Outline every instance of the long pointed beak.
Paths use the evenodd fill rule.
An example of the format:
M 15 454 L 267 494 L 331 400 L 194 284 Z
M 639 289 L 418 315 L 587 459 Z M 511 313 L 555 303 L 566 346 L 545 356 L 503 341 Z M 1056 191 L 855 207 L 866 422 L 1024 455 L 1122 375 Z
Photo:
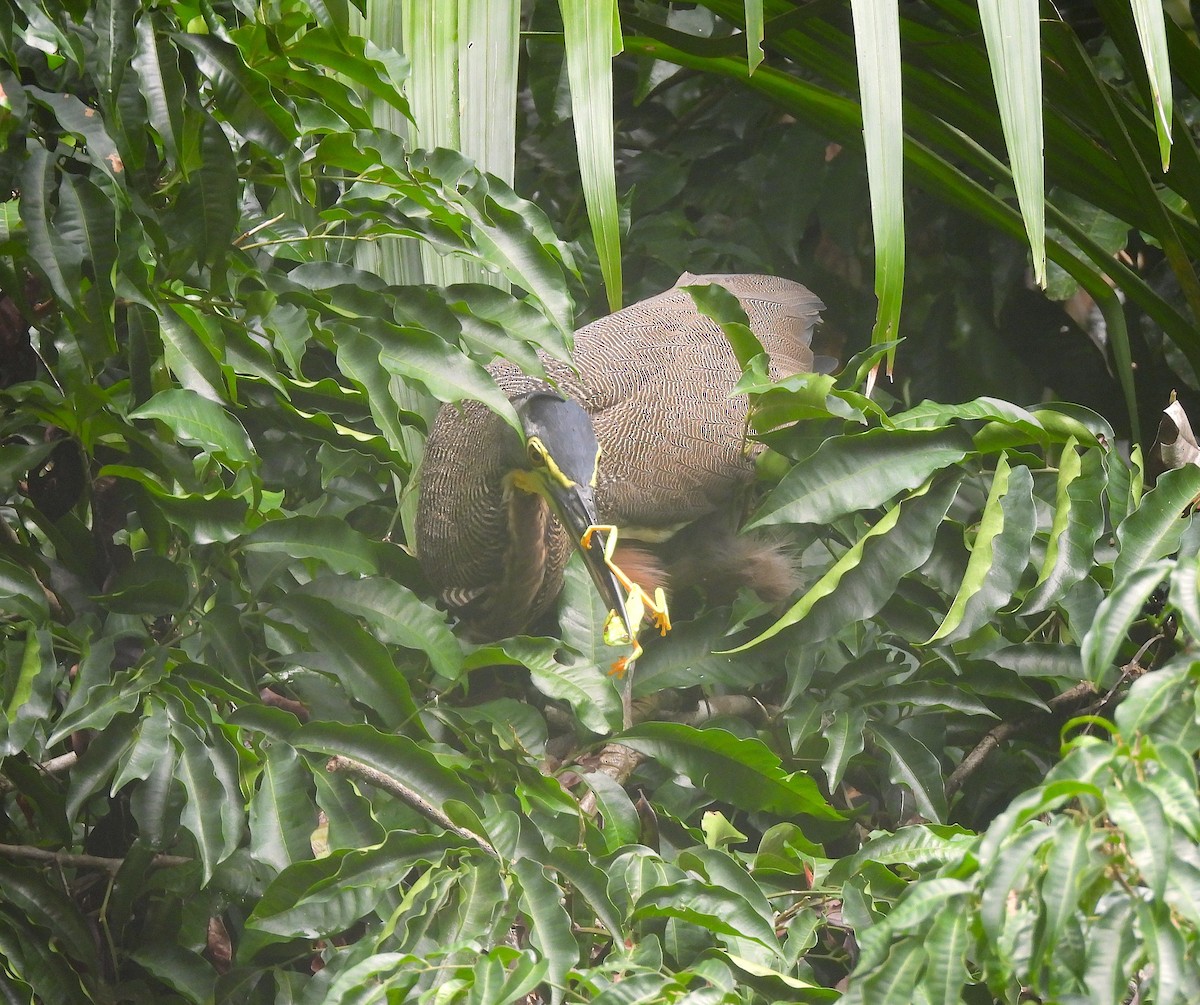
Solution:
M 591 534 L 586 548 L 581 541 L 588 529 L 598 523 L 594 491 L 591 486 L 575 485 L 569 487 L 553 484 L 548 493 L 552 508 L 567 531 L 576 549 L 582 556 L 586 567 L 602 599 L 609 609 L 616 611 L 631 643 L 635 638 L 636 626 L 631 624 L 626 607 L 626 594 L 604 557 L 606 538 L 600 533 Z

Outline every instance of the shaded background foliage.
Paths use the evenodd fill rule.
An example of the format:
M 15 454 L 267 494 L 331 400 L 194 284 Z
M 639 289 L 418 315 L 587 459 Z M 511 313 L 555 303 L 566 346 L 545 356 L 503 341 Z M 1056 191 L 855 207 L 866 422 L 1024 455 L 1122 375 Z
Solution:
M 1025 287 L 1024 252 L 921 191 L 911 201 L 907 373 L 888 409 L 858 391 L 877 354 L 856 355 L 872 319 L 864 177 L 839 117 L 821 123 L 691 68 L 680 75 L 638 56 L 637 32 L 729 33 L 705 11 L 624 10 L 630 57 L 617 65 L 619 151 L 631 296 L 657 291 L 681 271 L 764 270 L 802 277 L 831 304 L 828 341 L 847 366 L 770 389 L 752 364 L 743 387 L 757 405 L 756 429 L 785 461 L 751 518 L 793 541 L 806 587 L 781 617 L 747 597 L 680 623 L 637 667 L 638 725 L 620 735 L 620 702 L 587 576 L 571 570 L 555 637 L 464 646 L 431 602 L 403 535 L 420 437 L 435 403 L 475 397 L 508 411 L 482 367 L 499 352 L 536 372 L 537 352 L 566 353 L 574 292 L 597 289 L 561 100 L 562 56 L 551 36 L 531 37 L 517 194 L 451 149 L 417 150 L 363 109 L 370 97 L 405 115 L 403 59 L 353 34 L 344 5 L 40 4 L 24 0 L 0 12 L 4 212 L 0 584 L 4 652 L 0 754 L 0 987 L 9 1001 L 357 1002 L 390 1000 L 1009 1001 L 1024 987 L 1053 1000 L 1123 1001 L 1133 980 L 1147 1001 L 1188 1001 L 1196 984 L 1200 893 L 1196 637 L 1199 538 L 1186 511 L 1200 489 L 1194 465 L 1171 472 L 1146 491 L 1139 453 L 1118 450 L 1119 390 L 1081 333 L 1063 341 L 1059 311 Z M 392 284 L 361 268 L 363 246 L 384 241 L 455 255 L 512 283 Z M 1137 349 L 1169 366 L 1193 349 L 1153 300 L 1166 326 Z M 949 32 L 951 4 L 905 6 L 911 24 Z M 824 38 L 846 31 L 840 6 L 798 24 Z M 788 21 L 764 70 L 792 72 Z M 1137 99 L 1111 52 L 1114 95 Z M 1142 402 L 1160 393 L 1146 366 L 1139 373 Z M 533 26 L 553 31 L 556 11 L 538 5 Z M 1045 387 L 1089 404 L 1040 403 Z

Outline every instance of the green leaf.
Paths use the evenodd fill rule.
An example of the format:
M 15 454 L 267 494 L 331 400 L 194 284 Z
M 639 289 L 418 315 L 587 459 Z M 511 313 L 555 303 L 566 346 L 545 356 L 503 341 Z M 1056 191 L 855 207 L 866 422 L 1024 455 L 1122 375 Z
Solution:
M 343 683 L 349 696 L 357 700 L 380 725 L 390 729 L 408 727 L 416 717 L 416 706 L 407 680 L 383 645 L 362 628 L 355 618 L 322 599 L 294 592 L 282 598 L 280 607 L 292 614 L 316 651 L 307 658 L 307 664 L 326 671 Z
M 1172 87 L 1165 26 L 1163 5 L 1155 0 L 1131 0 L 1131 5 L 1145 62 L 1145 68 L 1150 87 L 1156 132 L 1158 136 L 1161 167 L 1164 173 L 1169 169 L 1171 142 L 1171 127 L 1173 112 Z
M 882 505 L 899 493 L 916 489 L 934 472 L 961 462 L 971 450 L 970 440 L 961 431 L 949 429 L 927 430 L 896 430 L 882 428 L 826 439 L 815 453 L 794 466 L 785 478 L 771 491 L 747 526 L 752 527 L 783 523 L 805 523 L 826 524 L 843 515 Z
M 900 579 L 927 561 L 935 544 L 935 532 L 953 500 L 962 477 L 961 471 L 949 477 L 935 480 L 891 508 L 781 617 L 769 628 L 753 639 L 730 652 L 738 652 L 755 646 L 793 625 L 800 624 L 797 633 L 807 642 L 821 641 L 847 626 L 872 616 L 891 598 Z
M 343 520 L 330 516 L 311 516 L 298 515 L 278 520 L 268 520 L 240 540 L 240 546 L 244 551 L 283 555 L 296 559 L 311 559 L 321 562 L 336 573 L 370 575 L 379 572 L 375 545 Z
M 1094 683 L 1100 683 L 1109 675 L 1122 643 L 1126 641 L 1130 629 L 1142 614 L 1147 600 L 1171 569 L 1171 562 L 1159 561 L 1149 565 L 1142 565 L 1127 574 L 1101 602 L 1091 626 L 1083 640 L 1082 656 L 1086 678 Z
M 1046 259 L 1044 229 L 1044 201 L 1041 62 L 1038 0 L 981 0 L 979 8 L 1006 146 L 1009 154 L 1017 196 L 1033 256 L 1034 279 L 1042 287 L 1046 282 Z
M 185 796 L 182 822 L 195 838 L 202 868 L 202 883 L 207 884 L 215 867 L 231 855 L 240 841 L 245 820 L 245 804 L 239 784 L 237 754 L 219 728 L 209 728 L 203 737 L 197 734 L 195 725 L 185 717 L 181 710 L 173 709 L 170 716 L 172 725 L 171 735 L 180 753 L 176 776 L 182 784 Z
M 0 557 L 0 609 L 7 614 L 14 614 L 32 621 L 36 624 L 43 624 L 49 617 L 49 607 L 46 592 L 35 577 L 27 570 Z
M 965 956 L 972 944 L 969 915 L 964 909 L 941 911 L 924 940 L 927 962 L 922 984 L 931 1005 L 960 1005 L 964 986 L 969 979 Z
M 26 917 L 49 932 L 53 939 L 68 957 L 90 969 L 99 966 L 94 942 L 91 937 L 86 920 L 78 908 L 56 885 L 52 885 L 32 870 L 15 866 L 6 861 L 0 861 L 0 881 L 5 891 L 4 898 L 10 909 Z
M 0 722 L 0 759 L 28 749 L 35 758 L 41 755 L 42 745 L 33 740 L 48 719 L 57 683 L 61 676 L 54 653 L 52 635 L 47 631 L 28 627 L 21 642 L 15 637 L 4 644 L 7 671 L 0 685 L 0 693 L 4 700 L 4 718 Z
M 1037 943 L 1043 960 L 1057 952 L 1061 941 L 1071 926 L 1078 925 L 1077 917 L 1085 891 L 1103 864 L 1093 856 L 1091 845 L 1095 842 L 1095 836 L 1088 822 L 1076 824 L 1068 819 L 1058 820 L 1052 848 L 1047 856 L 1045 871 L 1040 890 L 1044 926 Z
M 353 578 L 349 576 L 323 576 L 305 585 L 298 592 L 324 599 L 343 611 L 365 620 L 380 641 L 423 652 L 427 655 L 435 672 L 450 681 L 458 678 L 463 659 L 462 650 L 450 629 L 443 614 L 423 602 L 410 590 L 400 583 L 385 578 Z
M 220 405 L 187 388 L 169 388 L 158 393 L 144 404 L 129 414 L 131 419 L 156 419 L 165 423 L 180 442 L 203 449 L 229 464 L 249 464 L 256 456 L 244 428 Z
M 317 815 L 310 793 L 310 773 L 293 748 L 285 744 L 273 743 L 263 752 L 262 769 L 257 786 L 250 800 L 248 811 L 251 857 L 280 871 L 295 863 L 311 857 L 310 835 L 315 828 Z
M 827 743 L 827 749 L 822 765 L 826 775 L 828 788 L 831 792 L 838 787 L 851 759 L 864 750 L 864 728 L 867 720 L 866 711 L 860 707 L 852 707 L 848 709 L 839 709 L 834 712 L 831 721 L 821 730 Z
M 1046 551 L 1035 586 L 1026 597 L 1020 613 L 1031 615 L 1041 613 L 1060 600 L 1066 591 L 1087 576 L 1093 560 L 1095 543 L 1104 532 L 1103 491 L 1105 484 L 1102 456 L 1098 449 L 1088 449 L 1079 457 L 1072 439 L 1062 450 L 1056 487 L 1055 508 Z
M 734 890 L 689 878 L 668 885 L 653 888 L 640 897 L 633 913 L 634 920 L 650 917 L 674 917 L 699 926 L 718 935 L 753 941 L 768 949 L 782 961 L 781 951 L 771 922 Z
M 1106 789 L 1105 796 L 1108 814 L 1123 833 L 1125 844 L 1152 896 L 1158 901 L 1163 897 L 1169 877 L 1171 860 L 1169 828 L 1161 803 L 1151 788 L 1133 779 L 1126 779 L 1120 786 Z
M 177 217 L 190 241 L 189 251 L 193 253 L 197 263 L 209 264 L 215 269 L 220 267 L 231 246 L 238 222 L 238 202 L 240 194 L 235 154 L 223 129 L 213 117 L 204 115 L 200 130 L 201 164 L 180 191 L 176 205 Z
M 897 338 L 905 273 L 903 173 L 904 151 L 898 0 L 855 0 L 852 7 L 862 120 L 870 192 L 875 254 L 875 292 L 880 302 L 871 340 L 874 346 Z M 888 358 L 889 374 L 894 352 Z
M 869 726 L 872 737 L 888 756 L 889 764 L 888 777 L 894 782 L 905 785 L 911 792 L 922 815 L 933 822 L 945 818 L 946 802 L 941 766 L 934 754 L 919 740 L 895 727 L 876 722 Z
M 1200 497 L 1200 467 L 1192 465 L 1164 472 L 1153 489 L 1146 493 L 1139 506 L 1126 517 L 1117 528 L 1118 555 L 1113 567 L 1114 590 L 1118 588 L 1133 575 L 1151 562 L 1169 555 L 1176 551 L 1187 524 L 1181 517 L 1193 501 Z
M 612 59 L 622 48 L 619 16 L 615 0 L 560 0 L 563 21 L 567 71 L 570 87 L 573 118 L 584 196 L 600 266 L 607 292 L 610 312 L 622 307 L 622 284 L 614 158 Z
M 611 852 L 627 845 L 636 844 L 640 835 L 641 825 L 637 810 L 624 788 L 603 771 L 590 771 L 579 776 L 595 797 L 596 808 L 603 822 L 602 832 L 607 850 Z
M 297 863 L 284 870 L 270 884 L 246 920 L 247 936 L 254 932 L 289 938 L 323 938 L 343 931 L 371 911 L 390 890 L 397 888 L 419 863 L 439 862 L 446 852 L 459 846 L 456 839 L 397 830 L 389 833 L 383 842 L 375 847 L 335 851 L 325 858 Z M 267 941 L 260 937 L 252 941 L 260 945 Z
M 275 156 L 285 156 L 298 133 L 292 115 L 276 102 L 267 79 L 246 65 L 239 50 L 234 46 L 212 35 L 176 34 L 174 39 L 191 52 L 200 71 L 212 84 L 217 106 L 237 131 Z
M 777 758 L 759 739 L 739 739 L 722 729 L 699 729 L 675 723 L 645 723 L 621 734 L 619 742 L 658 760 L 675 772 L 686 775 L 697 786 L 716 798 L 748 811 L 763 811 L 789 815 L 803 814 L 825 819 L 840 819 L 840 814 L 826 803 L 813 781 L 805 775 L 784 773 Z
M 953 641 L 968 637 L 994 618 L 998 609 L 1010 600 L 1028 561 L 1029 549 L 1035 527 L 1032 474 L 1024 465 L 1011 470 L 1005 457 L 1000 455 L 962 583 L 942 623 L 927 644 L 942 639 Z
M 179 70 L 177 50 L 167 42 L 166 37 L 155 30 L 156 19 L 153 15 L 144 13 L 136 22 L 137 49 L 131 63 L 139 78 L 141 92 L 146 102 L 149 119 L 169 160 L 176 163 L 183 145 L 184 91 L 185 84 Z
M 568 971 L 579 965 L 580 951 L 572 932 L 571 918 L 561 904 L 562 891 L 549 877 L 543 866 L 529 859 L 520 858 L 513 863 L 512 868 L 520 884 L 520 900 L 531 919 L 530 936 L 548 964 L 548 977 L 551 987 L 551 1002 L 562 1002 Z
M 416 381 L 441 402 L 453 403 L 465 400 L 481 400 L 520 434 L 521 428 L 511 404 L 484 369 L 456 348 L 430 333 L 414 328 L 399 328 L 379 322 L 366 325 L 363 331 L 380 345 L 380 362 L 386 371 L 407 380 Z M 331 327 L 336 337 L 346 326 L 335 322 Z
M 1168 909 L 1160 902 L 1135 901 L 1141 932 L 1153 969 L 1153 1001 L 1158 1005 L 1172 1005 L 1179 1000 L 1185 1002 L 1194 995 L 1196 970 L 1194 955 L 1194 942 L 1190 948 L 1176 925 Z

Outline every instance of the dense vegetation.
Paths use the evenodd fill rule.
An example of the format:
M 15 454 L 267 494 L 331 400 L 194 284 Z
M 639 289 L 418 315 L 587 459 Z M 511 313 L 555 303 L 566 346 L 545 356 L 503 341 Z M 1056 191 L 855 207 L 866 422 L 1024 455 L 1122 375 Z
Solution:
M 1024 301 L 1022 252 L 920 193 L 910 208 L 913 348 L 901 347 L 897 398 L 861 391 L 881 349 L 855 354 L 866 342 L 863 170 L 834 146 L 844 115 L 797 121 L 784 89 L 752 102 L 733 84 L 690 73 L 666 81 L 632 31 L 677 32 L 681 23 L 626 10 L 630 57 L 618 67 L 619 141 L 634 295 L 663 287 L 683 268 L 784 272 L 825 295 L 843 370 L 767 386 L 752 360 L 743 387 L 776 460 L 752 520 L 792 541 L 806 585 L 782 617 L 743 595 L 730 608 L 702 609 L 648 649 L 633 678 L 638 724 L 626 731 L 589 580 L 572 569 L 554 637 L 464 645 L 432 602 L 404 535 L 421 437 L 435 403 L 499 398 L 483 367 L 498 353 L 536 371 L 536 350 L 564 355 L 574 323 L 571 289 L 596 288 L 556 90 L 561 59 L 540 35 L 527 63 L 519 195 L 451 149 L 415 150 L 364 110 L 364 96 L 406 113 L 403 59 L 353 34 L 339 3 L 19 2 L 0 9 L 0 168 L 4 181 L 0 323 L 0 997 L 11 1002 L 793 1002 L 1195 1002 L 1200 979 L 1199 631 L 1200 469 L 1175 448 L 1157 482 L 1148 480 L 1115 379 L 1096 366 L 1101 400 L 1069 404 L 1071 368 L 1028 336 L 1015 370 L 1003 307 Z M 1111 266 L 1155 323 L 1129 325 L 1143 407 L 1176 378 L 1186 401 L 1193 333 L 1179 287 L 1191 266 L 1190 137 L 1178 130 L 1180 173 L 1139 186 L 1094 185 L 1094 229 L 1132 223 L 1149 278 Z M 392 284 L 361 268 L 363 245 L 426 246 L 512 283 Z M 1138 150 L 1152 140 L 1132 81 L 1101 31 L 1095 84 Z M 769 71 L 789 77 L 807 31 L 841 47 L 842 13 L 781 23 Z M 1056 162 L 1061 175 L 1086 179 L 1106 155 L 1098 142 Z M 821 183 L 772 197 L 774 180 L 801 157 Z M 951 3 L 905 29 L 958 34 Z M 1173 31 L 1184 75 L 1200 62 L 1187 34 Z M 1003 206 L 970 158 L 955 170 Z M 948 406 L 918 399 L 931 387 L 948 399 L 1003 392 Z M 945 373 L 970 357 L 965 394 Z M 1046 332 L 1066 323 L 1039 299 Z M 975 66 L 960 48 L 942 69 Z

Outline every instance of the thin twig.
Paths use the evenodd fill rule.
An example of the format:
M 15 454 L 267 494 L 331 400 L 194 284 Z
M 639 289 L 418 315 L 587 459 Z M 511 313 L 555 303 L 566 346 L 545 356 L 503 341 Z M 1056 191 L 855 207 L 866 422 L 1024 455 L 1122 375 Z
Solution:
M 77 762 L 78 754 L 72 751 L 41 762 L 36 766 L 39 771 L 48 774 L 56 774 L 67 770 Z M 0 776 L 0 795 L 17 789 L 16 784 L 4 776 Z
M 60 867 L 93 868 L 115 874 L 124 863 L 125 859 L 102 857 L 94 855 L 52 851 L 32 846 L 0 844 L 0 857 L 31 860 L 54 864 Z M 154 855 L 150 862 L 151 867 L 176 867 L 191 864 L 193 860 L 186 857 L 163 854 Z
M 471 841 L 492 857 L 500 860 L 499 854 L 486 838 L 455 823 L 439 808 L 433 805 L 413 789 L 397 779 L 365 763 L 337 754 L 326 763 L 326 771 L 353 775 L 373 786 L 390 793 L 405 802 L 428 820 L 464 839 Z
M 951 797 L 959 791 L 965 782 L 1003 742 L 1036 722 L 1037 716 L 1031 715 L 1018 720 L 1003 722 L 987 732 L 979 742 L 963 759 L 950 775 L 945 784 L 946 797 Z M 1065 707 L 1070 707 L 1097 695 L 1097 688 L 1089 681 L 1083 681 L 1053 698 L 1047 703 L 1052 711 L 1059 711 Z

